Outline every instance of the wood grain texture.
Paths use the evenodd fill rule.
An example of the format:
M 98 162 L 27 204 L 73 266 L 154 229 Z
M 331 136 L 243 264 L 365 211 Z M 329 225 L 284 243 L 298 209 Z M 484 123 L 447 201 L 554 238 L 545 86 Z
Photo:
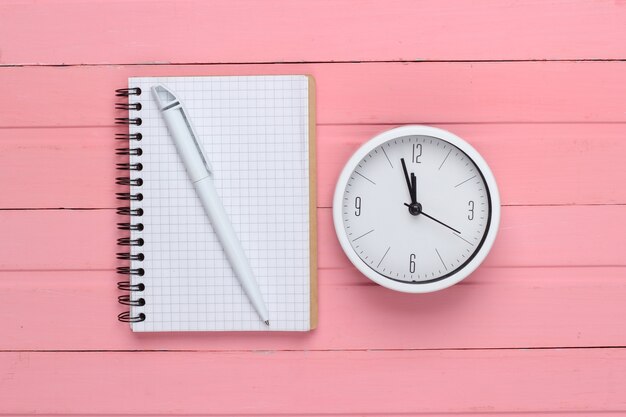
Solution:
M 208 62 L 215 63 L 403 60 L 414 61 L 437 60 L 616 59 L 626 58 L 625 34 L 626 9 L 621 1 L 576 0 L 564 3 L 559 1 L 505 2 L 494 0 L 440 2 L 436 0 L 415 2 L 407 0 L 387 2 L 351 0 L 347 1 L 295 2 L 283 0 L 265 2 L 245 1 L 188 1 L 171 4 L 155 1 L 115 2 L 108 1 L 80 2 L 66 0 L 43 3 L 34 8 L 25 1 L 5 1 L 0 7 L 0 39 L 11 40 L 3 45 L 0 64 L 63 64 L 182 63 Z M 164 36 L 163 28 L 175 28 Z M 23 30 L 30 27 L 38 30 Z
M 262 351 L 298 350 L 303 352 L 336 350 L 473 349 L 625 346 L 626 342 L 626 327 L 619 325 L 619 317 L 626 316 L 626 267 L 554 268 L 482 268 L 468 279 L 446 291 L 421 295 L 399 294 L 373 284 L 354 269 L 322 269 L 319 273 L 319 327 L 311 333 L 171 333 L 133 334 L 126 325 L 116 322 L 116 315 L 125 309 L 117 303 L 116 281 L 122 279 L 112 271 L 42 271 L 0 272 L 0 334 L 11 336 L 0 338 L 0 350 L 131 350 Z
M 499 233 L 492 251 L 485 262 L 486 266 L 499 267 L 522 266 L 626 266 L 626 240 L 615 230 L 623 230 L 626 226 L 626 211 L 623 206 L 611 205 L 592 206 L 515 206 L 503 208 Z M 116 224 L 120 219 L 112 209 L 99 210 L 0 210 L 0 228 L 8 238 L 0 240 L 0 270 L 112 270 L 116 264 L 115 254 L 120 249 L 116 244 L 117 238 L 128 235 L 116 229 Z M 333 268 L 348 268 L 350 264 L 340 247 L 333 228 L 331 208 L 318 209 L 318 235 L 320 244 L 318 250 L 318 267 L 322 269 Z
M 478 63 L 456 62 L 316 64 L 226 65 L 170 65 L 35 67 L 0 67 L 0 83 L 10 100 L 0 101 L 0 127 L 99 126 L 111 126 L 115 117 L 123 113 L 114 109 L 114 89 L 126 86 L 128 76 L 236 75 L 241 74 L 309 74 L 315 76 L 317 88 L 317 124 L 363 124 L 537 122 L 543 123 L 566 122 L 626 122 L 623 101 L 626 91 L 623 75 L 626 71 L 626 62 L 482 62 Z
M 503 205 L 626 204 L 626 170 L 621 169 L 623 156 L 626 152 L 626 124 L 570 124 L 461 124 L 437 125 L 463 137 L 479 150 L 489 163 L 497 179 Z M 117 190 L 114 177 L 122 175 L 115 168 L 115 163 L 125 160 L 114 155 L 116 147 L 123 145 L 113 139 L 116 127 L 65 127 L 60 128 L 24 128 L 0 129 L 0 178 L 6 179 L 0 197 L 0 208 L 112 208 L 119 205 L 114 196 Z M 317 150 L 319 171 L 317 179 L 319 207 L 330 207 L 337 178 L 346 161 L 358 147 L 377 134 L 392 127 L 387 125 L 327 125 L 318 127 Z M 26 169 L 31 174 L 22 175 Z
M 0 371 L 5 377 L 0 380 L 0 402 L 7 413 L 107 413 L 114 414 L 290 415 L 289 410 L 305 410 L 301 415 L 340 414 L 363 415 L 424 415 L 441 413 L 494 414 L 505 412 L 528 414 L 536 412 L 587 413 L 602 411 L 624 412 L 626 408 L 626 380 L 621 377 L 626 371 L 626 351 L 619 349 L 581 349 L 552 351 L 434 351 L 269 352 L 242 353 L 188 352 L 173 354 L 169 352 L 23 353 L 0 353 Z

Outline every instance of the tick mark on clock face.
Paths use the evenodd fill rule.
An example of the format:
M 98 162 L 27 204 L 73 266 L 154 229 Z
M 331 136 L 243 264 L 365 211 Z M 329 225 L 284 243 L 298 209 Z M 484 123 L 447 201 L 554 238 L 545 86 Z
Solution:
M 437 248 L 435 248 L 435 252 L 436 252 L 439 258 L 439 259 L 443 265 L 446 270 L 447 270 L 447 267 L 440 254 Z
M 448 158 L 450 154 L 452 151 L 452 149 L 449 150 L 451 151 L 449 151 L 439 167 L 438 170 L 442 170 L 441 169 Z
M 453 235 L 466 242 L 472 246 L 475 246 L 472 243 L 465 239 L 461 236 L 459 234 L 453 233 Z
M 391 248 L 391 246 L 389 246 L 382 257 L 377 265 L 377 267 L 380 267 L 380 265 L 383 261 L 389 252 Z
M 384 147 L 381 147 L 381 149 L 385 155 L 386 158 L 389 163 L 389 164 L 393 170 L 393 165 L 386 152 L 385 151 Z
M 376 185 L 376 183 L 364 175 L 357 171 L 355 171 L 356 174 L 360 176 L 374 185 Z
M 372 229 L 367 232 L 361 235 L 354 239 L 353 238 L 353 242 L 354 242 L 370 234 L 370 233 L 374 232 L 375 229 Z
M 456 189 L 458 187 L 473 179 L 474 178 L 476 178 L 476 175 L 473 176 L 467 179 L 456 185 L 455 186 Z

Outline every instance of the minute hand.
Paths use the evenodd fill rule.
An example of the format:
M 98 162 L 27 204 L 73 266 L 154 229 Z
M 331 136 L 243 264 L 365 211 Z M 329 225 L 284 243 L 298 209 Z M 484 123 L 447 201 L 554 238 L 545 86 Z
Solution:
M 461 234 L 462 233 L 446 224 L 435 218 L 431 216 L 423 211 L 422 211 L 419 213 L 438 223 L 444 226 L 457 233 L 457 234 Z M 404 205 L 408 207 L 410 206 L 409 204 L 405 203 Z
M 457 234 L 461 234 L 459 231 L 444 223 L 437 219 L 422 211 L 421 214 L 442 225 L 457 233 Z

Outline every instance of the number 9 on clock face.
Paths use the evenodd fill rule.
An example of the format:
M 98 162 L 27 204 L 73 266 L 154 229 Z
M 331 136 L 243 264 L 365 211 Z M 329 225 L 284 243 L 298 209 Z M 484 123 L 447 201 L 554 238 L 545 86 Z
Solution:
M 350 159 L 341 173 L 335 192 L 333 203 L 334 224 L 341 246 L 353 264 L 366 276 L 383 286 L 403 292 L 430 292 L 448 287 L 464 279 L 480 265 L 493 245 L 499 224 L 500 212 L 499 194 L 494 177 L 481 155 L 467 142 L 447 131 L 427 126 L 404 126 L 380 134 L 363 145 Z

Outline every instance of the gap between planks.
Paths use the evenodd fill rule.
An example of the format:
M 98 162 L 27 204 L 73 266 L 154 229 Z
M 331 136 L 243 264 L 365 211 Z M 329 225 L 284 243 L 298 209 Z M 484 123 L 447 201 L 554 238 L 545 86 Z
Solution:
M 315 127 L 333 127 L 356 126 L 399 126 L 415 124 L 432 125 L 436 127 L 447 125 L 466 125 L 483 126 L 516 125 L 584 125 L 588 126 L 597 125 L 626 125 L 626 122 L 610 120 L 602 121 L 568 121 L 564 120 L 558 121 L 479 121 L 475 122 L 469 121 L 430 121 L 418 120 L 416 121 L 392 122 L 374 122 L 370 123 L 364 122 L 354 123 L 350 122 L 342 123 L 334 123 L 330 122 L 322 123 L 317 123 Z M 120 125 L 110 124 L 104 124 L 102 125 L 45 125 L 31 126 L 17 125 L 13 126 L 5 125 L 0 125 L 0 129 L 13 130 L 61 129 L 119 129 Z
M 279 353 L 283 352 L 296 353 L 300 352 L 331 353 L 348 353 L 352 352 L 365 353 L 396 352 L 454 352 L 473 351 L 477 352 L 490 351 L 540 351 L 563 350 L 573 351 L 582 350 L 619 350 L 626 349 L 626 345 L 618 345 L 596 346 L 588 345 L 590 346 L 553 346 L 503 347 L 431 348 L 367 348 L 357 349 L 353 348 L 337 349 L 0 349 L 0 354 L 5 353 L 197 353 L 201 354 L 212 353 Z M 208 334 L 218 334 L 231 333 L 219 331 L 215 332 L 211 331 L 200 332 Z M 159 334 L 167 335 L 166 331 Z
M 85 67 L 142 66 L 183 66 L 187 65 L 204 66 L 231 65 L 281 65 L 286 64 L 290 65 L 307 64 L 358 64 L 381 63 L 501 63 L 554 62 L 558 63 L 563 62 L 626 62 L 626 58 L 581 58 L 577 59 L 556 58 L 552 59 L 452 59 L 440 60 L 436 59 L 412 60 L 341 60 L 327 61 L 321 60 L 279 61 L 257 61 L 235 62 L 160 62 L 118 63 L 83 63 L 65 64 L 43 63 L 5 64 L 0 64 L 0 68 L 57 67 Z
M 626 206 L 626 203 L 554 203 L 538 204 L 532 203 L 530 204 L 501 204 L 500 207 L 565 207 L 606 206 Z M 61 211 L 65 210 L 70 211 L 110 210 L 116 210 L 116 207 L 41 207 L 20 207 L 16 208 L 0 208 L 0 211 Z M 322 205 L 318 205 L 317 209 L 332 209 L 332 206 Z

